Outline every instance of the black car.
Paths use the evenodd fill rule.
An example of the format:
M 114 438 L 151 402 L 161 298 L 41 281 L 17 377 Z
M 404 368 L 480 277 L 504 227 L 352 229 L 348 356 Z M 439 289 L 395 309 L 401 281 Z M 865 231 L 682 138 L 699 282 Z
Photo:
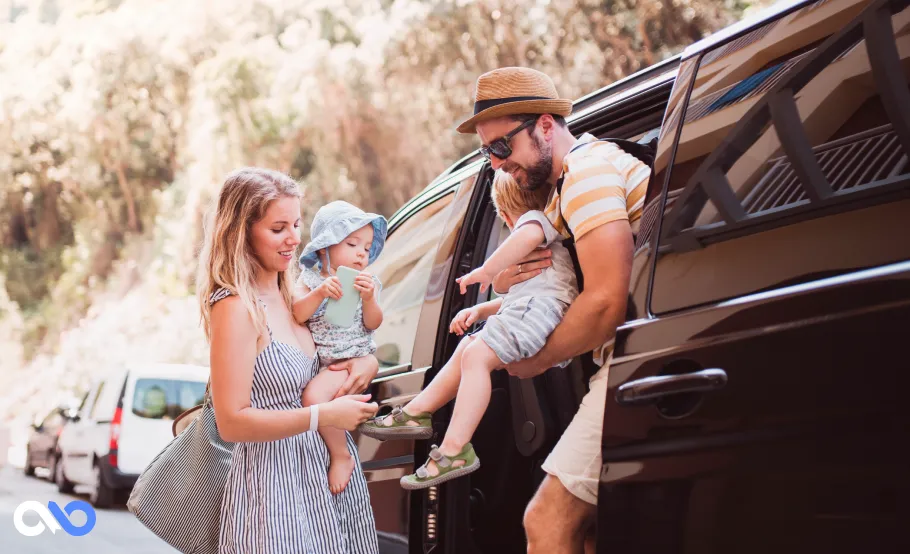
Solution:
M 904 445 L 910 438 L 910 415 L 900 408 L 902 393 L 910 388 L 910 362 L 901 345 L 910 323 L 910 10 L 907 1 L 820 0 L 780 4 L 758 21 L 738 24 L 689 48 L 682 54 L 577 101 L 569 124 L 573 133 L 646 142 L 659 135 L 643 218 L 638 223 L 626 323 L 618 330 L 606 401 L 597 528 L 599 553 L 907 552 L 910 540 L 903 528 L 910 519 L 910 458 Z M 521 515 L 544 474 L 539 468 L 586 394 L 586 370 L 578 361 L 525 381 L 495 371 L 490 405 L 472 441 L 484 467 L 467 478 L 411 494 L 399 488 L 398 479 L 426 457 L 430 441 L 380 443 L 362 435 L 358 440 L 384 553 L 526 552 Z M 387 248 L 376 265 L 384 284 L 385 322 L 376 337 L 390 355 L 370 390 L 384 407 L 407 403 L 452 354 L 458 341 L 446 328 L 459 309 L 486 300 L 474 291 L 461 295 L 453 279 L 478 266 L 508 234 L 489 203 L 490 167 L 476 154 L 453 165 L 391 219 Z M 437 437 L 442 437 L 451 411 L 443 409 L 433 416 Z
M 57 442 L 63 427 L 72 419 L 74 414 L 68 406 L 58 406 L 45 415 L 40 421 L 32 424 L 27 443 L 24 471 L 27 476 L 34 476 L 36 468 L 47 468 L 52 480 L 55 473 Z

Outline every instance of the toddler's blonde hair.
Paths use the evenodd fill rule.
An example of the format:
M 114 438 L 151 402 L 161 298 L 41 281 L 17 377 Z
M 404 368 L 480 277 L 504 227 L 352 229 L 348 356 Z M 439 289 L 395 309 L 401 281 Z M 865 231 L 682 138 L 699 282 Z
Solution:
M 491 193 L 492 201 L 499 217 L 505 221 L 504 213 L 520 214 L 533 210 L 544 211 L 551 190 L 544 187 L 534 191 L 530 191 L 521 187 L 509 173 L 498 169 L 494 176 Z

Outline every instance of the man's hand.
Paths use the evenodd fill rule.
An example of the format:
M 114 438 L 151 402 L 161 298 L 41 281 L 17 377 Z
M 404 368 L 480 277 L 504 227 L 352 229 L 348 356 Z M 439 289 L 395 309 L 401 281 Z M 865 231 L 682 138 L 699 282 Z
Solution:
M 523 359 L 505 366 L 505 368 L 510 375 L 525 379 L 534 377 L 543 373 L 550 368 L 548 365 L 541 362 L 535 357 Z
M 551 257 L 553 252 L 549 249 L 536 250 L 524 258 L 520 263 L 510 266 L 496 275 L 492 282 L 494 292 L 500 295 L 506 294 L 514 285 L 528 280 L 541 274 L 544 269 L 552 265 Z
M 366 302 L 373 299 L 375 292 L 375 287 L 372 275 L 365 271 L 361 271 L 355 278 L 354 283 L 354 287 L 360 294 L 362 300 Z
M 372 355 L 369 355 L 360 357 L 344 360 L 328 366 L 328 369 L 334 371 L 349 371 L 348 378 L 339 390 L 335 397 L 336 398 L 350 394 L 357 394 L 367 389 L 370 383 L 378 372 L 379 366 L 378 360 Z

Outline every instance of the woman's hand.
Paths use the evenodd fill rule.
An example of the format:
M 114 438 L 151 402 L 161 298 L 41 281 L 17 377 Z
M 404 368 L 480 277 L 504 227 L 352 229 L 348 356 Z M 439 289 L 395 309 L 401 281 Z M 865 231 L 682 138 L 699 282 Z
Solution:
M 375 292 L 375 287 L 372 275 L 366 271 L 361 271 L 355 278 L 354 283 L 354 287 L 360 294 L 361 298 L 365 303 L 373 299 Z
M 464 334 L 480 317 L 480 311 L 476 305 L 459 311 L 450 324 L 450 332 L 460 336 Z
M 343 293 L 342 290 L 342 285 L 338 277 L 332 276 L 325 279 L 315 290 L 319 294 L 324 298 L 331 298 L 337 300 L 341 298 Z
M 536 250 L 524 258 L 520 263 L 510 266 L 501 272 L 494 278 L 492 283 L 494 292 L 500 295 L 506 294 L 512 286 L 530 279 L 540 274 L 542 270 L 552 265 L 551 257 L 553 252 L 549 249 L 543 249 L 541 250 Z
M 365 394 L 361 395 L 350 395 L 335 399 L 320 406 L 319 428 L 330 427 L 352 431 L 377 413 L 378 405 L 374 402 L 368 402 L 372 395 Z
M 372 355 L 359 357 L 345 360 L 329 365 L 328 369 L 334 371 L 349 371 L 348 378 L 336 394 L 335 398 L 366 390 L 370 383 L 378 372 L 379 366 L 378 360 Z

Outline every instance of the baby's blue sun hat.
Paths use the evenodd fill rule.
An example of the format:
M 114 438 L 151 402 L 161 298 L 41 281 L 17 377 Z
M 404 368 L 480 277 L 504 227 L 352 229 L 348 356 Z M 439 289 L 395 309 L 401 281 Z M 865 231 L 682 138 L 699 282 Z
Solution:
M 333 201 L 320 208 L 312 221 L 310 242 L 306 245 L 300 257 L 299 262 L 301 266 L 311 268 L 320 263 L 318 255 L 319 250 L 338 244 L 352 233 L 368 224 L 372 224 L 374 231 L 373 240 L 369 253 L 369 263 L 372 264 L 380 254 L 383 248 L 387 234 L 387 221 L 383 216 L 372 213 L 367 213 L 355 206 L 345 201 Z

